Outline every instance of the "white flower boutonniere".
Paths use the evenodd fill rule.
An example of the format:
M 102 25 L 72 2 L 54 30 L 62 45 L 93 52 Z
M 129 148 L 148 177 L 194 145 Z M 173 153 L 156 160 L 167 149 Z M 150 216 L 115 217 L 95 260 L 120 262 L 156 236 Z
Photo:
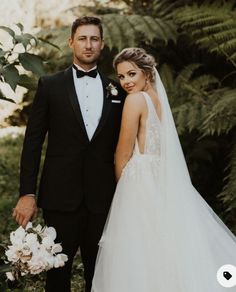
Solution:
M 116 87 L 116 85 L 115 87 L 112 83 L 108 83 L 110 84 L 106 87 L 107 91 L 107 97 L 110 95 L 117 96 L 118 95 L 118 91 Z

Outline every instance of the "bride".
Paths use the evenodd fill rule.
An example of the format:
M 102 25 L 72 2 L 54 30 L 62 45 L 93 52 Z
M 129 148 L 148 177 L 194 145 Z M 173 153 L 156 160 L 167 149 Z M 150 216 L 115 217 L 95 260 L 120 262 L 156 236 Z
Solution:
M 236 265 L 236 238 L 198 193 L 192 185 L 177 133 L 164 87 L 155 68 L 155 59 L 141 48 L 128 48 L 119 53 L 114 60 L 114 65 L 121 85 L 128 94 L 124 106 L 120 134 L 115 157 L 115 167 L 118 183 L 108 218 L 100 242 L 92 288 L 93 292 L 222 292 L 226 289 L 218 283 L 216 275 L 219 268 L 227 264 Z M 228 291 L 235 291 L 235 286 Z

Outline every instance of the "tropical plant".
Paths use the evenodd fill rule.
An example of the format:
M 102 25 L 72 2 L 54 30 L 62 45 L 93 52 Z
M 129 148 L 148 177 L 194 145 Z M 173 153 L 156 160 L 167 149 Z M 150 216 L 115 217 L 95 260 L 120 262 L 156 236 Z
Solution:
M 209 65 L 216 61 L 219 67 L 214 70 L 218 80 L 212 84 L 212 78 L 207 77 L 196 80 L 196 82 L 189 83 L 188 90 L 195 92 L 195 96 L 201 95 L 202 99 L 202 105 L 199 110 L 203 119 L 200 127 L 193 124 L 193 128 L 198 129 L 202 136 L 225 135 L 225 140 L 228 144 L 227 158 L 228 162 L 225 168 L 225 176 L 224 180 L 225 184 L 217 197 L 224 203 L 225 209 L 224 215 L 232 227 L 235 232 L 236 224 L 235 218 L 236 208 L 236 153 L 235 148 L 236 128 L 236 84 L 235 80 L 236 68 L 236 16 L 235 3 L 232 1 L 218 1 L 212 2 L 208 1 L 200 5 L 194 5 L 177 9 L 174 14 L 174 18 L 181 31 L 188 39 L 191 45 L 197 47 L 200 53 L 204 53 L 209 56 L 210 62 L 206 61 Z M 189 118 L 190 123 L 193 122 L 194 116 L 197 121 L 195 113 L 197 108 L 192 103 Z M 201 86 L 209 80 L 209 90 L 202 92 Z M 185 123 L 178 120 L 180 125 Z M 186 116 L 184 112 L 180 115 Z M 179 107 L 179 114 L 181 112 Z
M 0 26 L 0 29 L 8 33 L 8 34 L 11 39 L 11 44 L 10 48 L 5 49 L 4 44 L 0 43 L 0 81 L 9 84 L 12 90 L 15 91 L 17 85 L 24 87 L 31 90 L 36 88 L 37 80 L 36 82 L 36 77 L 41 75 L 45 73 L 42 59 L 37 53 L 37 48 L 42 42 L 44 43 L 46 42 L 42 38 L 38 38 L 28 33 L 24 33 L 24 26 L 19 22 L 16 26 L 15 30 L 5 26 Z M 0 89 L 0 99 L 6 100 L 8 101 L 13 102 L 15 101 L 5 96 Z M 28 74 L 22 73 L 22 68 L 28 72 Z
M 225 62 L 230 62 L 236 70 L 236 20 L 235 18 L 236 12 L 233 8 L 235 4 L 233 1 L 226 2 L 222 5 L 219 0 L 207 5 L 203 4 L 199 6 L 195 4 L 191 6 L 178 9 L 175 13 L 175 19 L 177 23 L 181 28 L 184 31 L 191 35 L 194 43 L 200 48 L 207 49 L 211 53 L 215 53 L 225 58 Z M 235 70 L 233 74 L 236 74 Z

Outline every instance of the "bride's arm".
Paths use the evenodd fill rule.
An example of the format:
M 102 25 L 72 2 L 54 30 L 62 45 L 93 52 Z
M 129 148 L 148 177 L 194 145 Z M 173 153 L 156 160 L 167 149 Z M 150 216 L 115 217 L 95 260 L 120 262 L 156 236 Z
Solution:
M 134 94 L 127 95 L 125 102 L 122 115 L 121 127 L 119 137 L 118 143 L 116 148 L 115 157 L 115 171 L 117 182 L 121 175 L 122 170 L 125 166 L 128 161 L 131 157 L 133 150 L 138 131 L 139 123 L 142 111 L 142 97 L 139 92 Z

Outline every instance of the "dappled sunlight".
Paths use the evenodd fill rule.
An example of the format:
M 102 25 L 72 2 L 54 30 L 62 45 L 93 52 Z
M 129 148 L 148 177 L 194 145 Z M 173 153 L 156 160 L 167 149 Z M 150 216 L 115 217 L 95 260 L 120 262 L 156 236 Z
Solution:
M 0 139 L 6 137 L 16 138 L 20 135 L 24 134 L 25 132 L 25 127 L 21 127 L 12 126 L 4 128 L 1 129 L 0 127 Z

